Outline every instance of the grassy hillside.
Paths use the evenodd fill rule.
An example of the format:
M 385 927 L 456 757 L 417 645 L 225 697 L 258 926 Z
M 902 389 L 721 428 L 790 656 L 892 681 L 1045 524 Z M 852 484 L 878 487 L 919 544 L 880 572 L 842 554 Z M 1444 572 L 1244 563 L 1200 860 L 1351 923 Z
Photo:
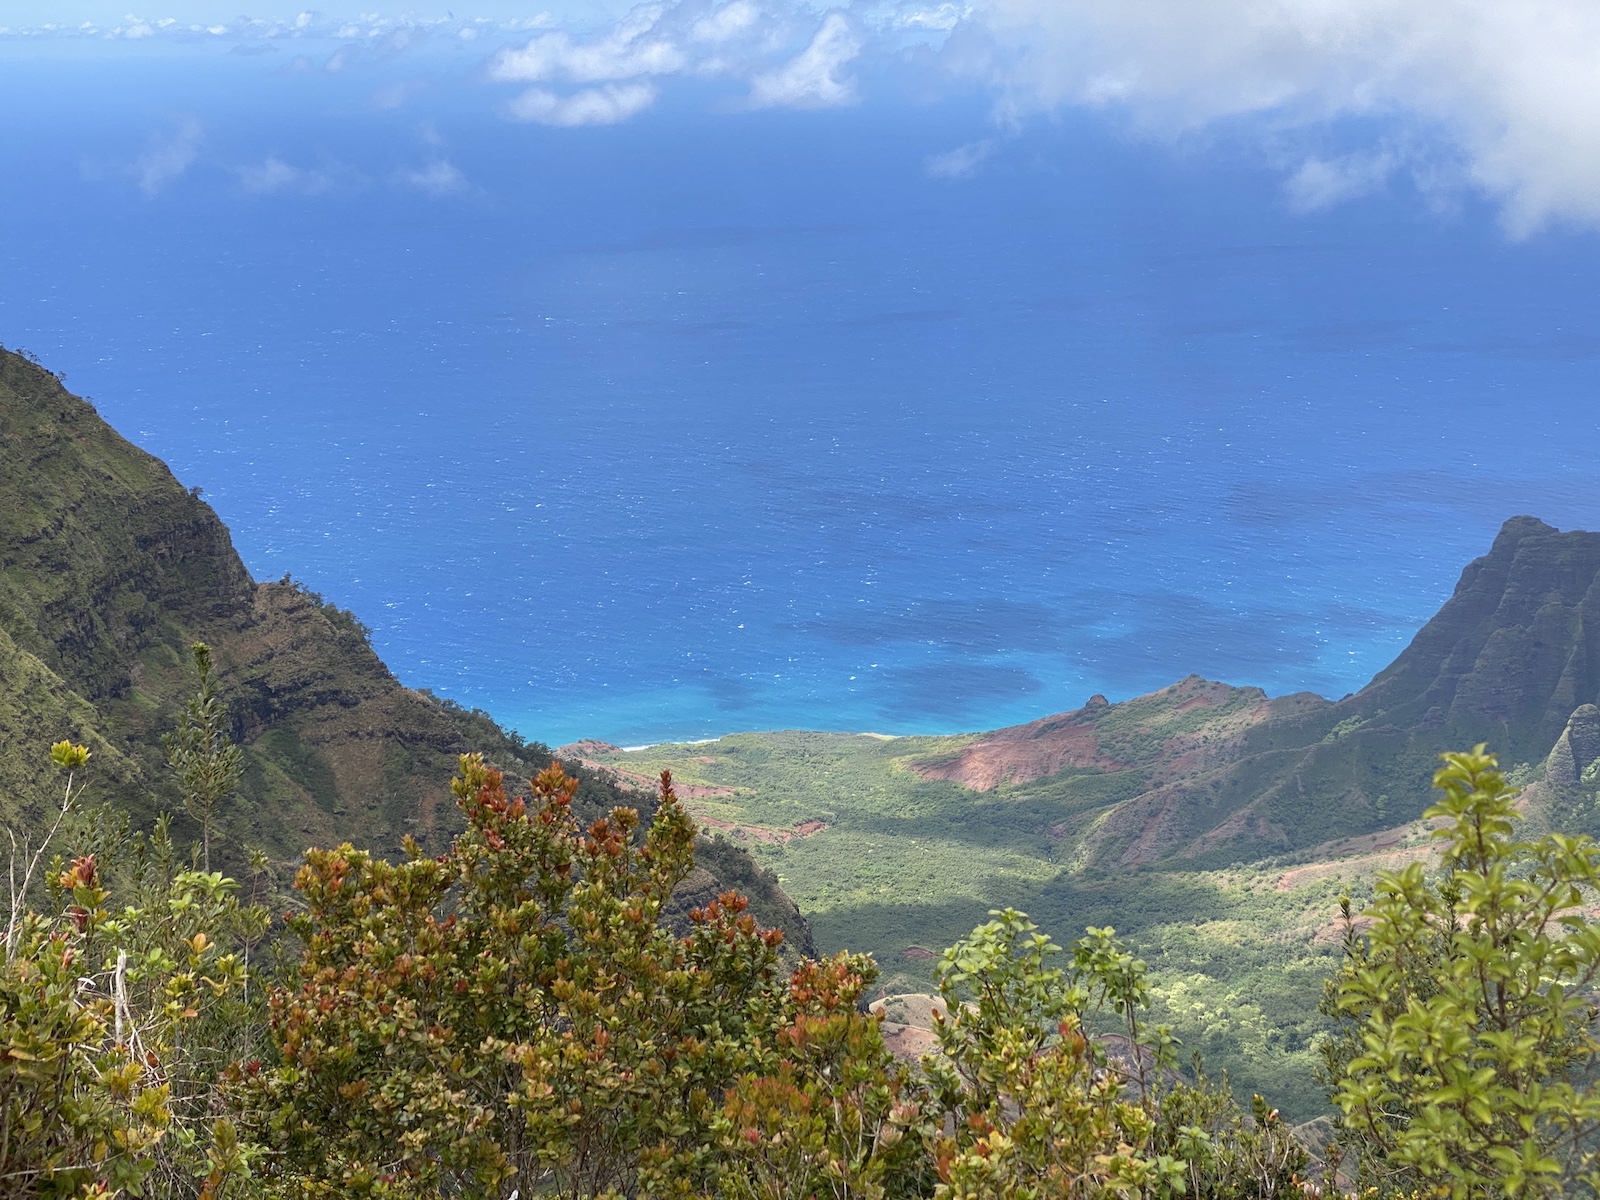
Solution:
M 114 789 L 127 789 L 137 776 L 138 768 L 100 729 L 101 715 L 37 657 L 18 647 L 7 631 L 0 628 L 0 728 L 8 745 L 18 747 L 20 753 L 0 753 L 0 820 L 30 829 L 39 826 L 60 801 L 55 774 L 45 770 L 46 747 L 64 737 L 90 747 L 98 776 Z

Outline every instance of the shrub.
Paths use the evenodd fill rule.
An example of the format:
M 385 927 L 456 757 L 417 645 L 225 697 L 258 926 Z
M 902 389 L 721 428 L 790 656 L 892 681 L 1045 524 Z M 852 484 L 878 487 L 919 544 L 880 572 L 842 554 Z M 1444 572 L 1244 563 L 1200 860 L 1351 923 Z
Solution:
M 1600 1186 L 1595 1143 L 1600 1130 L 1599 1048 L 1594 990 L 1600 969 L 1600 931 L 1582 910 L 1600 883 L 1600 849 L 1590 839 L 1553 833 L 1532 842 L 1516 839 L 1514 794 L 1483 745 L 1468 753 L 1446 754 L 1434 781 L 1442 797 L 1425 815 L 1440 821 L 1441 871 L 1431 876 L 1420 862 L 1381 876 L 1361 934 L 1347 910 L 1346 962 L 1328 985 L 1327 1007 L 1344 1021 L 1342 1035 L 1327 1047 L 1327 1065 L 1347 1144 L 1358 1155 L 1362 1182 L 1387 1195 L 1419 1189 L 1447 1197 L 1595 1195 Z
M 219 875 L 177 870 L 162 828 L 154 838 L 123 839 L 135 859 L 130 905 L 113 912 L 104 865 L 92 854 L 53 864 L 47 890 L 48 912 L 25 911 L 12 919 L 0 960 L 0 1195 L 75 1196 L 156 1190 L 165 1195 L 219 1197 L 226 1184 L 248 1175 L 248 1155 L 216 1105 L 218 1076 L 261 1022 L 245 998 L 248 975 L 238 950 L 262 930 L 265 913 L 240 904 L 233 884 Z M 62 743 L 52 749 L 57 763 L 77 771 L 87 762 L 87 751 Z M 69 780 L 64 811 L 70 812 L 75 795 Z
M 642 1160 L 664 1178 L 691 1172 L 708 1144 L 723 1089 L 750 1063 L 750 1030 L 777 1002 L 777 934 L 760 930 L 733 893 L 694 915 L 694 929 L 680 940 L 660 924 L 664 903 L 692 867 L 694 829 L 663 775 L 660 807 L 641 840 L 634 811 L 620 807 L 582 832 L 569 811 L 576 783 L 553 766 L 533 782 L 532 802 L 506 797 L 501 774 L 468 755 L 454 787 L 468 824 L 445 855 L 390 864 L 349 847 L 309 853 L 297 881 L 307 908 L 287 921 L 305 949 L 297 987 L 272 997 L 272 1032 L 282 1063 L 242 1080 L 257 1132 L 272 1151 L 269 1176 L 288 1195 L 428 1196 L 550 1189 L 573 1196 L 631 1188 Z
M 885 1048 L 877 1017 L 859 1011 L 860 997 L 877 975 L 870 958 L 842 954 L 825 962 L 805 962 L 794 972 L 774 1035 L 755 1047 L 762 1069 L 742 1075 L 727 1092 L 724 1108 L 713 1126 L 719 1150 L 704 1185 L 709 1194 L 734 1200 L 786 1200 L 790 1197 L 882 1198 L 925 1195 L 931 1181 L 924 1146 L 929 1133 L 925 1091 Z
M 932 1144 L 940 1182 L 934 1194 L 942 1200 L 973 1200 L 989 1196 L 1083 1198 L 1106 1196 L 1303 1197 L 1301 1177 L 1309 1160 L 1275 1113 L 1256 1097 L 1253 1114 L 1241 1114 L 1226 1087 L 1212 1087 L 1201 1077 L 1185 1082 L 1174 1069 L 1175 1042 L 1167 1030 L 1140 1021 L 1149 1000 L 1145 965 L 1118 942 L 1112 928 L 1091 929 L 1073 947 L 1067 967 L 1053 965 L 1064 952 L 1020 912 L 1007 908 L 948 951 L 942 961 L 941 992 L 947 1016 L 936 1015 L 939 1053 L 923 1060 L 942 1120 Z M 1112 1016 L 1123 1032 L 1104 1032 Z

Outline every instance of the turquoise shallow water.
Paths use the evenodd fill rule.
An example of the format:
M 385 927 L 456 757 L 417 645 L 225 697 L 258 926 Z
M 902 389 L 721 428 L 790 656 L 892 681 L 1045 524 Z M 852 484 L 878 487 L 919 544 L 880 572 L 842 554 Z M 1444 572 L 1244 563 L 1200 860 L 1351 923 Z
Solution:
M 1093 116 L 1025 129 L 971 179 L 930 178 L 926 158 L 988 132 L 986 98 L 955 93 L 930 102 L 881 80 L 873 104 L 837 113 L 744 113 L 688 88 L 626 126 L 568 131 L 513 126 L 495 118 L 465 71 L 436 73 L 426 114 L 373 107 L 374 77 L 304 81 L 268 63 L 4 50 L 0 155 L 0 342 L 28 348 L 215 504 L 258 578 L 291 573 L 362 616 L 401 679 L 488 709 L 531 736 L 644 742 L 774 726 L 914 732 L 989 727 L 1161 685 L 1191 671 L 1278 691 L 1350 692 L 1393 658 L 1507 516 L 1528 511 L 1562 527 L 1600 525 L 1596 241 L 1559 231 L 1515 245 L 1471 205 L 1442 215 L 1405 193 L 1305 216 L 1286 211 L 1277 178 L 1224 140 L 1198 151 L 1140 144 Z M 140 191 L 128 156 L 193 124 L 193 164 L 158 195 Z M 265 195 L 250 192 L 241 167 L 276 156 L 323 181 Z M 394 183 L 443 154 L 470 185 L 438 199 Z

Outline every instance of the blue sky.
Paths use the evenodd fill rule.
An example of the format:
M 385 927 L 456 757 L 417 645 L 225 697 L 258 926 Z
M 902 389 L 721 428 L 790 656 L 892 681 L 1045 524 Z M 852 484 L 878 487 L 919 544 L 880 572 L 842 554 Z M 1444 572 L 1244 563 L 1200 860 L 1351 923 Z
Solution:
M 169 17 L 187 23 L 215 24 L 229 22 L 243 13 L 260 18 L 291 19 L 304 11 L 330 11 L 323 5 L 217 3 L 212 0 L 172 0 L 154 5 L 129 4 L 124 0 L 0 0 L 0 23 L 17 25 L 80 24 L 86 20 L 107 28 L 125 22 L 130 13 L 153 20 Z M 485 17 L 502 21 L 523 18 L 545 11 L 577 20 L 603 19 L 607 15 L 625 12 L 627 3 L 604 4 L 591 0 L 569 0 L 565 3 L 531 4 L 510 0 L 446 0 L 442 3 L 409 3 L 393 8 L 394 15 L 428 19 L 445 17 L 452 12 L 464 17 Z M 351 16 L 385 7 L 382 5 L 352 5 L 342 13 Z
M 1589 226 L 1600 218 L 1600 9 L 1588 0 L 1350 0 L 1336 5 L 1320 0 L 867 0 L 836 7 L 779 0 L 685 0 L 637 5 L 578 0 L 546 5 L 478 0 L 337 9 L 267 4 L 240 18 L 238 6 L 186 0 L 2 0 L 0 26 L 11 41 L 71 30 L 97 40 L 208 37 L 231 42 L 334 40 L 397 52 L 455 38 L 500 50 L 478 66 L 491 84 L 521 86 L 500 107 L 502 117 L 551 125 L 609 124 L 633 118 L 673 88 L 704 79 L 738 80 L 750 106 L 825 109 L 872 103 L 871 74 L 885 64 L 908 70 L 925 92 L 977 85 L 992 98 L 993 137 L 957 146 L 936 170 L 972 172 L 1025 122 L 1076 108 L 1097 111 L 1144 138 L 1192 149 L 1210 137 L 1244 138 L 1282 178 L 1287 203 L 1313 211 L 1397 187 L 1415 189 L 1422 204 L 1445 210 L 1470 194 L 1499 206 L 1508 235 L 1518 239 L 1553 226 Z

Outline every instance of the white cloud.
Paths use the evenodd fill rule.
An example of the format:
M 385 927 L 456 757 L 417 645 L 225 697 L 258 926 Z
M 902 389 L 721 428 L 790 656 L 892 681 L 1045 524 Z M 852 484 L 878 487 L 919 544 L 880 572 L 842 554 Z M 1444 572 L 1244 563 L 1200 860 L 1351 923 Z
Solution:
M 609 124 L 626 119 L 652 105 L 660 92 L 655 80 L 673 76 L 729 77 L 748 81 L 752 107 L 837 107 L 857 100 L 855 82 L 844 71 L 862 52 L 865 38 L 842 12 L 829 13 L 820 22 L 792 0 L 724 0 L 678 0 L 638 5 L 606 33 L 581 41 L 562 29 L 539 34 L 521 46 L 503 49 L 490 60 L 488 74 L 493 81 L 537 84 L 507 104 L 507 113 L 516 119 L 559 125 Z M 581 85 L 566 95 L 557 84 Z M 896 10 L 890 24 L 906 15 Z M 940 8 L 940 21 L 951 16 Z
M 807 48 L 789 62 L 773 71 L 756 76 L 751 82 L 751 103 L 757 107 L 797 107 L 814 108 L 835 107 L 852 103 L 857 99 L 853 80 L 839 77 L 839 71 L 861 54 L 863 42 L 843 15 L 836 12 L 829 14 Z
M 530 89 L 510 102 L 508 112 L 517 120 L 567 127 L 618 123 L 649 107 L 657 97 L 657 88 L 647 83 L 632 83 L 623 85 L 609 84 L 602 87 L 581 90 L 565 97 L 539 88 Z
M 737 63 L 685 49 L 687 43 L 712 43 L 721 54 L 730 42 L 748 41 L 760 31 L 761 11 L 752 0 L 733 0 L 715 11 L 703 0 L 680 0 L 676 4 L 648 3 L 634 8 L 603 35 L 582 41 L 560 30 L 537 35 L 522 46 L 503 49 L 490 60 L 488 75 L 493 81 L 537 84 L 508 103 L 506 110 L 514 119 L 563 126 L 611 124 L 626 120 L 652 105 L 660 94 L 654 79 L 693 72 L 702 75 L 739 73 Z M 561 83 L 587 85 L 565 94 L 549 85 Z
M 1388 150 L 1374 153 L 1361 153 L 1330 159 L 1313 156 L 1306 159 L 1299 168 L 1285 183 L 1285 191 L 1293 207 L 1300 211 L 1315 211 L 1367 195 L 1384 188 L 1398 165 L 1398 158 Z
M 141 190 L 148 196 L 154 196 L 187 171 L 197 158 L 202 133 L 197 122 L 190 120 L 184 123 L 170 136 L 154 139 L 149 149 L 135 161 L 132 170 L 134 178 Z
M 399 178 L 402 183 L 434 198 L 442 198 L 463 193 L 471 188 L 465 174 L 452 163 L 442 159 L 436 159 L 419 169 L 401 171 Z
M 276 156 L 269 156 L 260 164 L 234 168 L 241 190 L 251 195 L 268 195 L 290 193 L 306 196 L 317 196 L 335 192 L 347 193 L 361 190 L 370 182 L 358 169 L 333 161 L 327 161 L 317 167 L 298 167 Z
M 492 59 L 489 70 L 491 79 L 507 82 L 540 82 L 558 80 L 580 83 L 613 81 L 680 72 L 689 60 L 670 38 L 660 35 L 655 28 L 665 8 L 650 4 L 634 10 L 603 37 L 591 42 L 575 43 L 565 31 L 539 35 L 520 48 L 505 48 Z
M 698 41 L 719 44 L 740 36 L 750 30 L 760 18 L 760 10 L 749 0 L 733 0 L 706 16 L 696 21 L 691 29 L 691 36 Z
M 425 76 L 393 82 L 380 88 L 372 94 L 371 101 L 372 107 L 379 111 L 386 111 L 400 108 L 429 85 L 429 81 Z
M 676 75 L 746 81 L 752 106 L 834 107 L 858 99 L 851 64 L 865 54 L 896 55 L 900 71 L 930 63 L 978 77 L 992 89 L 1001 127 L 1070 105 L 1103 109 L 1158 138 L 1180 138 L 1208 128 L 1259 140 L 1268 160 L 1282 167 L 1286 196 L 1293 207 L 1314 210 L 1404 183 L 1436 201 L 1471 187 L 1497 200 L 1515 236 L 1560 222 L 1600 225 L 1600 0 L 875 0 L 825 14 L 798 0 L 649 0 L 598 34 L 558 28 L 548 14 L 517 21 L 368 14 L 338 19 L 308 13 L 273 21 L 240 18 L 223 25 L 182 25 L 128 15 L 117 25 L 15 27 L 8 36 L 169 37 L 190 40 L 202 29 L 221 37 L 301 39 L 304 59 L 336 71 L 435 36 L 500 35 L 519 42 L 490 59 L 489 78 L 526 89 L 506 107 L 518 119 L 568 125 L 612 123 L 645 110 Z M 180 137 L 150 150 L 135 172 L 141 187 L 153 194 L 189 167 L 197 148 Z M 983 153 L 975 142 L 926 161 L 931 175 L 958 176 L 978 168 Z M 375 94 L 379 108 L 404 100 L 405 84 Z
M 986 0 L 963 31 L 957 49 L 1001 91 L 1004 111 L 1016 116 L 1064 105 L 1116 106 L 1132 114 L 1147 129 L 1169 135 L 1240 117 L 1265 117 L 1273 135 L 1353 116 L 1409 125 L 1422 134 L 1414 143 L 1454 147 L 1467 161 L 1467 178 L 1501 202 L 1507 227 L 1520 236 L 1555 220 L 1600 223 L 1600 7 L 1591 0 Z M 1378 154 L 1336 161 L 1306 160 L 1290 183 L 1290 195 L 1305 204 L 1330 203 L 1375 187 Z M 1396 160 L 1377 173 L 1384 176 L 1402 165 Z
M 900 12 L 893 17 L 892 26 L 897 29 L 949 31 L 971 14 L 970 8 L 944 3 L 932 8 L 918 8 Z
M 940 178 L 963 178 L 974 174 L 978 168 L 995 150 L 994 139 L 984 139 L 960 146 L 946 152 L 928 157 L 924 163 L 926 174 Z
M 298 169 L 275 157 L 269 157 L 261 165 L 243 167 L 238 170 L 241 185 L 245 191 L 254 194 L 268 194 L 289 189 L 296 185 L 303 173 Z

